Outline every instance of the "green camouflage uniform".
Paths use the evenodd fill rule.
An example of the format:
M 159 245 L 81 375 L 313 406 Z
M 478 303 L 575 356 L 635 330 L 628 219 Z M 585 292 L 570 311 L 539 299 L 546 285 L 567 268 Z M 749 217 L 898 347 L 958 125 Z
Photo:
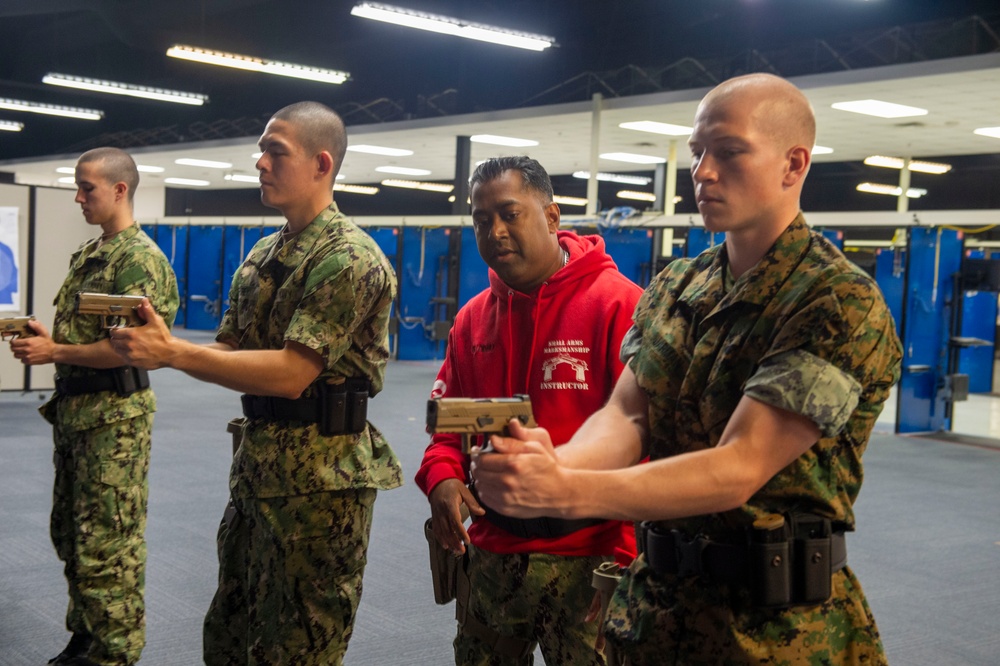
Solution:
M 145 643 L 144 601 L 143 597 L 146 548 L 144 540 L 148 487 L 147 481 L 151 427 L 156 406 L 154 392 L 147 388 L 123 397 L 113 391 L 67 396 L 56 393 L 39 411 L 54 427 L 56 477 L 51 518 L 51 537 L 60 560 L 64 562 L 70 600 L 66 624 L 71 632 L 94 636 L 89 658 L 100 664 L 131 664 L 137 661 Z M 90 344 L 107 337 L 99 316 L 75 314 L 75 294 L 80 291 L 113 294 L 146 295 L 157 312 L 171 325 L 179 304 L 176 279 L 166 257 L 136 223 L 98 248 L 98 238 L 83 244 L 71 258 L 69 273 L 54 302 L 56 313 L 51 336 L 59 344 Z M 60 377 L 78 377 L 93 371 L 79 366 L 55 364 Z
M 817 514 L 854 529 L 853 503 L 862 483 L 862 454 L 881 408 L 899 374 L 901 350 L 892 319 L 877 286 L 819 234 L 811 233 L 800 214 L 757 265 L 729 286 L 725 245 L 716 246 L 693 259 L 674 261 L 647 290 L 636 310 L 634 336 L 623 342 L 623 356 L 636 352 L 629 363 L 649 400 L 650 456 L 653 460 L 716 446 L 738 402 L 744 395 L 812 419 L 820 429 L 822 439 L 772 479 L 737 510 L 661 523 L 691 538 L 700 535 L 726 543 L 741 538 L 757 517 L 796 512 Z M 702 578 L 659 575 L 648 567 L 644 556 L 636 559 L 614 593 L 606 629 L 609 642 L 629 658 L 627 664 L 885 664 L 880 637 L 859 583 L 848 567 L 832 575 L 832 597 L 823 604 L 775 610 L 754 609 L 746 587 L 711 583 Z
M 322 437 L 315 424 L 253 420 L 245 426 L 241 445 L 233 461 L 229 484 L 236 513 L 223 519 L 219 533 L 220 583 L 204 624 L 204 656 L 206 664 L 339 664 L 346 650 L 360 596 L 376 490 L 402 485 L 401 465 L 382 434 L 370 423 L 363 433 Z M 297 342 L 319 353 L 325 364 L 318 381 L 336 377 L 369 378 L 373 394 L 381 391 L 388 354 L 388 316 L 396 285 L 393 269 L 372 239 L 343 216 L 334 203 L 293 239 L 284 244 L 277 233 L 258 241 L 232 281 L 230 303 L 216 340 L 242 350 L 281 349 L 287 340 Z

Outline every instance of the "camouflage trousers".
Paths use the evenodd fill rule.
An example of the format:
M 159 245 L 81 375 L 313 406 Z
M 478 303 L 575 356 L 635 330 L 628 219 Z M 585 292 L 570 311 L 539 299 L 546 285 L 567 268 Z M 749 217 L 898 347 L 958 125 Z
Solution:
M 365 488 L 288 497 L 236 499 L 223 520 L 218 533 L 219 585 L 204 622 L 203 655 L 206 666 L 278 665 L 287 666 L 327 666 L 341 664 L 349 643 L 360 598 L 376 490 Z
M 605 629 L 611 666 L 709 666 L 760 664 L 791 666 L 854 665 L 884 666 L 886 662 L 879 633 L 858 581 L 847 567 L 832 576 L 832 597 L 822 604 L 778 609 L 754 609 L 746 589 L 710 583 L 696 577 L 679 579 L 671 576 L 661 576 L 645 565 L 644 558 L 637 558 L 616 589 L 609 608 Z
M 536 553 L 526 554 L 498 554 L 470 547 L 467 568 L 471 591 L 467 611 L 475 620 L 503 636 L 539 643 L 545 663 L 555 665 L 604 666 L 604 658 L 594 650 L 598 624 L 583 622 L 595 594 L 591 585 L 592 571 L 608 558 L 599 556 L 571 557 Z M 533 654 L 518 657 L 499 653 L 460 623 L 454 644 L 455 662 L 460 666 L 520 666 L 533 664 Z
M 150 438 L 153 416 L 149 414 L 84 431 L 71 430 L 57 424 L 54 428 L 54 455 L 55 477 L 50 533 L 57 555 L 63 563 L 69 590 L 69 602 L 66 623 L 68 631 L 94 637 L 88 658 L 101 665 L 133 664 L 138 660 L 145 643 L 145 618 L 144 593 L 146 550 L 144 538 L 147 509 Z

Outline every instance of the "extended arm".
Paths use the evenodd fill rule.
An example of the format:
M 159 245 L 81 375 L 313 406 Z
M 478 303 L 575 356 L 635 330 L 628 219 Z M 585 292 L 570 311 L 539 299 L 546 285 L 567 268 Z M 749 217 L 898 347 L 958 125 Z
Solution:
M 316 378 L 323 369 L 323 361 L 318 353 L 301 344 L 288 341 L 281 350 L 235 350 L 225 344 L 198 345 L 171 335 L 163 320 L 145 300 L 137 310 L 147 323 L 142 326 L 125 329 L 114 329 L 112 333 L 113 349 L 130 365 L 150 369 L 169 367 L 180 370 L 196 378 L 242 392 L 296 399 Z
M 55 363 L 101 369 L 120 367 L 124 362 L 114 351 L 109 340 L 104 339 L 88 344 L 59 344 L 53 340 L 47 328 L 40 321 L 32 320 L 27 324 L 37 335 L 28 337 L 20 337 L 11 341 L 11 348 L 15 357 L 26 365 L 39 365 Z

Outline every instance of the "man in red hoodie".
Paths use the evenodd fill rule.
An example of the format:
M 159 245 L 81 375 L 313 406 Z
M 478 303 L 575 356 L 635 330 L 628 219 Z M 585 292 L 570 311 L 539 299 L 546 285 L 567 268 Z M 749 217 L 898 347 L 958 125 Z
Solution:
M 501 157 L 481 163 L 470 178 L 473 223 L 479 252 L 489 266 L 490 288 L 475 296 L 458 314 L 449 337 L 446 358 L 431 392 L 432 397 L 487 398 L 529 394 L 537 423 L 551 430 L 554 442 L 565 442 L 589 415 L 604 405 L 623 367 L 618 350 L 642 290 L 619 272 L 599 236 L 582 236 L 559 230 L 560 216 L 548 174 L 538 162 L 528 157 Z M 454 642 L 456 664 L 497 666 L 530 663 L 529 656 L 539 642 L 547 664 L 605 664 L 595 647 L 597 624 L 583 622 L 594 593 L 590 585 L 592 569 L 613 557 L 627 564 L 635 554 L 632 523 L 600 520 L 516 519 L 496 513 L 478 501 L 468 484 L 469 456 L 463 453 L 459 435 L 435 434 L 415 479 L 430 500 L 434 535 L 441 545 L 457 555 L 469 552 L 463 563 L 470 582 L 469 600 L 460 600 L 459 632 Z M 475 518 L 467 531 L 460 517 L 463 504 Z

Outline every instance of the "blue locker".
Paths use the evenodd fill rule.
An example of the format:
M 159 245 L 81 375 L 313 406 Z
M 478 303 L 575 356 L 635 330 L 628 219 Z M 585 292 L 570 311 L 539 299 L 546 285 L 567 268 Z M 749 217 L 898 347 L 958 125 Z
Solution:
M 885 300 L 894 319 L 897 334 L 902 340 L 903 295 L 904 279 L 906 260 L 906 252 L 904 248 L 885 249 L 879 248 L 876 252 L 876 262 L 875 279 L 883 294 Z
M 202 330 L 215 330 L 221 322 L 222 288 L 223 237 L 223 227 L 192 225 L 189 229 L 189 246 L 187 270 L 188 280 L 186 323 L 187 329 Z
M 267 233 L 273 233 L 277 228 L 267 228 L 260 226 L 225 225 L 223 233 L 223 245 L 222 274 L 220 284 L 222 299 L 221 313 L 224 313 L 229 307 L 229 291 L 233 277 L 254 245 Z
M 631 228 L 627 229 L 619 228 L 604 231 L 603 235 L 608 253 L 612 256 L 621 273 L 640 286 L 647 287 L 651 278 L 653 231 L 649 229 Z
M 460 230 L 461 238 L 461 246 L 458 295 L 458 304 L 459 308 L 465 305 L 471 298 L 489 287 L 488 267 L 479 252 L 473 227 L 465 227 Z
M 844 250 L 844 243 L 843 232 L 839 230 L 826 229 L 822 229 L 821 234 L 838 248 L 842 253 Z
M 399 286 L 399 336 L 397 358 L 402 360 L 442 359 L 447 336 L 437 328 L 435 323 L 445 318 L 444 307 L 433 300 L 446 296 L 451 228 L 404 227 L 402 258 L 400 263 Z
M 906 283 L 903 308 L 902 337 L 903 349 L 902 372 L 898 390 L 896 433 L 935 432 L 951 429 L 951 419 L 939 390 L 948 371 L 950 326 L 953 295 L 953 275 L 959 271 L 963 240 L 955 230 L 915 227 L 908 230 L 909 239 L 907 255 Z
M 180 304 L 174 322 L 174 326 L 185 326 L 187 282 L 188 226 L 157 224 L 145 229 L 165 254 L 176 276 L 180 300 Z
M 724 233 L 713 233 L 702 227 L 690 227 L 688 231 L 684 257 L 695 257 L 705 250 L 724 241 Z
M 396 315 L 397 304 L 399 299 L 398 293 L 399 287 L 399 270 L 398 265 L 399 245 L 399 229 L 395 227 L 363 227 L 363 230 L 371 236 L 392 266 L 397 278 L 397 297 L 390 308 L 390 333 L 394 331 L 392 323 Z M 398 341 L 398 334 L 390 334 L 389 338 L 390 351 L 396 349 Z
M 988 345 L 963 348 L 958 350 L 958 364 L 956 372 L 969 375 L 969 393 L 988 393 L 992 391 L 995 348 L 996 324 L 998 309 L 998 294 L 994 292 L 980 292 L 964 291 L 962 295 L 962 323 L 959 334 L 960 337 L 976 338 L 988 342 Z M 969 251 L 969 258 L 981 259 L 986 258 L 984 251 Z

